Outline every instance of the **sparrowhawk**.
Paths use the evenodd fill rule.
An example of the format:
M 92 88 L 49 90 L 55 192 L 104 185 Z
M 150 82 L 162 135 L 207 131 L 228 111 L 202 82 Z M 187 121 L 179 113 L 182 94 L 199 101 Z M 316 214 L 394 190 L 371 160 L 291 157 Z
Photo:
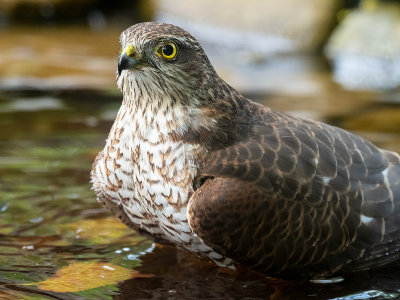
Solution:
M 120 41 L 122 46 L 117 72 L 117 84 L 123 95 L 123 101 L 104 148 L 97 156 L 91 174 L 93 186 L 99 201 L 130 227 L 140 232 L 208 257 L 218 265 L 233 268 L 237 265 L 244 265 L 269 275 L 282 276 L 311 276 L 316 274 L 329 275 L 338 271 L 345 272 L 371 269 L 389 264 L 400 258 L 400 157 L 396 153 L 380 149 L 361 137 L 336 127 L 278 112 L 245 98 L 218 76 L 198 41 L 181 28 L 166 23 L 150 22 L 133 25 L 122 33 Z

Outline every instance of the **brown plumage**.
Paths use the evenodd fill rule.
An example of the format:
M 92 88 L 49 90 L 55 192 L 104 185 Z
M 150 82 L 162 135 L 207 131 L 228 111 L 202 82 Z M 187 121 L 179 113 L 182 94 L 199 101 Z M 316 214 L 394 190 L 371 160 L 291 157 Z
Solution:
M 400 159 L 398 154 L 380 149 L 362 138 L 333 126 L 272 111 L 243 97 L 217 75 L 200 45 L 189 33 L 175 26 L 162 23 L 143 23 L 132 26 L 121 34 L 122 51 L 117 72 L 117 82 L 123 93 L 123 102 L 104 149 L 97 157 L 91 174 L 93 185 L 99 200 L 129 226 L 139 231 L 207 256 L 219 265 L 234 268 L 234 264 L 242 264 L 269 275 L 282 276 L 311 276 L 316 274 L 329 275 L 339 271 L 347 272 L 365 270 L 390 264 L 400 258 Z

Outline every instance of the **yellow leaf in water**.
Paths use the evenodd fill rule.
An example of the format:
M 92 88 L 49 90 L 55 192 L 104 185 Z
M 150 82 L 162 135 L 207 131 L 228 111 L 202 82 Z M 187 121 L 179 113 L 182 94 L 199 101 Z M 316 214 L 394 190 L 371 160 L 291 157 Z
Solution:
M 67 234 L 72 231 L 76 238 L 86 239 L 93 243 L 104 244 L 113 243 L 117 240 L 124 239 L 128 237 L 131 244 L 135 242 L 137 243 L 145 239 L 141 235 L 132 236 L 135 232 L 122 223 L 116 218 L 103 218 L 101 219 L 87 219 L 78 221 L 74 223 L 66 224 L 61 226 L 61 232 L 63 235 Z
M 141 274 L 136 271 L 127 269 L 119 266 L 106 263 L 101 263 L 97 262 L 95 263 L 74 263 L 57 271 L 54 276 L 42 282 L 36 283 L 40 289 L 55 292 L 76 292 L 113 284 L 132 278 L 153 277 L 151 274 Z

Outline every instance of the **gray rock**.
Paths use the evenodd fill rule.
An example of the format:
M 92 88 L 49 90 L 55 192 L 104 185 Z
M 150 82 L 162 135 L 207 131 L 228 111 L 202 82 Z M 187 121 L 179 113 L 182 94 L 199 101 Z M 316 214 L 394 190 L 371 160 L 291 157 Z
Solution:
M 332 60 L 334 71 L 334 79 L 347 89 L 365 90 L 394 89 L 400 85 L 400 3 L 381 3 L 374 5 L 365 5 L 360 8 L 349 13 L 342 23 L 333 33 L 325 49 L 327 57 Z
M 202 40 L 225 46 L 232 46 L 239 50 L 252 48 L 254 53 L 262 55 L 269 55 L 279 53 L 306 52 L 315 50 L 325 39 L 329 33 L 335 20 L 336 13 L 340 7 L 341 0 L 277 0 L 249 0 L 245 1 L 235 0 L 191 0 L 181 1 L 178 6 L 174 0 L 156 0 L 159 12 L 158 19 L 164 21 L 180 25 Z

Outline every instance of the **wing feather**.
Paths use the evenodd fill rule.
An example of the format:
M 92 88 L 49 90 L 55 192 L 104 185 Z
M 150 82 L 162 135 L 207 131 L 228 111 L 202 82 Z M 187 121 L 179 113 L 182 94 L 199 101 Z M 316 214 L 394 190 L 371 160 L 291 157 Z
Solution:
M 211 156 L 201 172 L 201 176 L 209 178 L 191 197 L 189 211 L 189 220 L 193 231 L 216 250 L 240 263 L 249 264 L 257 269 L 274 274 L 284 273 L 321 272 L 332 273 L 348 266 L 361 269 L 392 261 L 386 257 L 383 261 L 380 249 L 399 249 L 399 229 L 394 225 L 399 224 L 400 173 L 399 156 L 395 153 L 381 150 L 362 138 L 338 128 L 269 111 L 252 124 L 248 124 L 249 130 L 245 131 L 241 140 L 228 147 L 218 150 Z M 366 255 L 375 255 L 376 259 L 365 259 Z

